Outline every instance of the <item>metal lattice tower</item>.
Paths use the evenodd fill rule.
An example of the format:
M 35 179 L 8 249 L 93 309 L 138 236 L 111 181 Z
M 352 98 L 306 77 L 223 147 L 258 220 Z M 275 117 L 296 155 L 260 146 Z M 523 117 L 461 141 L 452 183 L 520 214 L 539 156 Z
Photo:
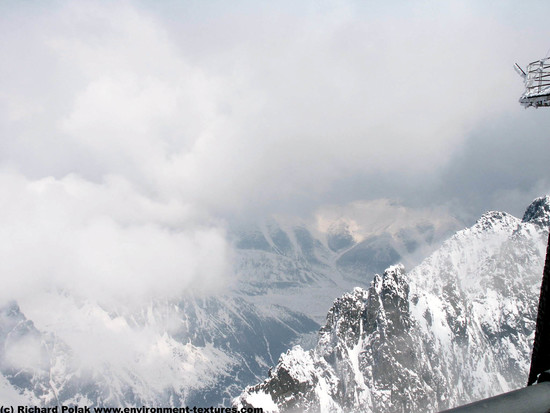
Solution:
M 518 101 L 525 107 L 529 107 L 550 106 L 550 58 L 546 58 L 529 63 L 525 72 L 520 66 L 516 64 L 516 71 L 524 78 L 525 86 L 525 91 Z

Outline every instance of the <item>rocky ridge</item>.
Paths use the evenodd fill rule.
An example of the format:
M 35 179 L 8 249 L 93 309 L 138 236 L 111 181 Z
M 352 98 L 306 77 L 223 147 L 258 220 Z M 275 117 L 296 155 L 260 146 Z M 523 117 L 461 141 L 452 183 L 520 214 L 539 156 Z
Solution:
M 247 406 L 264 407 L 264 411 L 283 412 L 380 412 L 437 411 L 524 386 L 526 382 L 534 331 L 538 296 L 546 246 L 550 213 L 550 197 L 536 199 L 529 207 L 522 220 L 501 212 L 487 212 L 471 227 L 458 232 L 429 257 L 406 275 L 402 266 L 393 266 L 374 278 L 369 289 L 357 288 L 336 300 L 328 313 L 326 323 L 320 330 L 317 345 L 308 352 L 297 346 L 286 352 L 262 383 L 247 388 L 233 403 L 239 407 Z

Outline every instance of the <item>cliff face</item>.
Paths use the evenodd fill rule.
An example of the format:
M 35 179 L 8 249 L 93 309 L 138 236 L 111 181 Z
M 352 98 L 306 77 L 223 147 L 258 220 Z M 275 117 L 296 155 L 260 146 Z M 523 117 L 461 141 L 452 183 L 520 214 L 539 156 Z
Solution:
M 263 383 L 247 388 L 234 403 L 239 406 L 271 407 L 267 411 L 298 411 L 317 412 L 330 411 L 421 412 L 436 411 L 524 386 L 527 378 L 535 324 L 536 311 L 547 240 L 550 199 L 546 197 L 535 200 L 521 220 L 505 213 L 491 212 L 484 214 L 475 225 L 457 233 L 428 258 L 406 276 L 402 266 L 391 266 L 380 276 L 376 276 L 368 290 L 358 288 L 336 300 L 328 313 L 326 323 L 320 330 L 317 346 L 308 352 L 296 346 L 281 356 L 279 362 Z

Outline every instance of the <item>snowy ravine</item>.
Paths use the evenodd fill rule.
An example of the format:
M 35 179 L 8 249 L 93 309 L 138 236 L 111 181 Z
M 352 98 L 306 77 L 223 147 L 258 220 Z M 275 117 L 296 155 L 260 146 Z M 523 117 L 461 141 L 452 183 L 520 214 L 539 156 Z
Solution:
M 297 346 L 283 354 L 264 382 L 247 388 L 233 403 L 237 406 L 263 407 L 265 412 L 433 412 L 521 387 L 526 385 L 550 218 L 550 196 L 534 200 L 521 220 L 503 212 L 487 212 L 472 227 L 458 232 L 429 257 L 406 275 L 401 265 L 391 266 L 380 276 L 376 276 L 368 290 L 357 288 L 337 299 L 328 313 L 326 324 L 320 329 L 317 346 L 308 352 Z

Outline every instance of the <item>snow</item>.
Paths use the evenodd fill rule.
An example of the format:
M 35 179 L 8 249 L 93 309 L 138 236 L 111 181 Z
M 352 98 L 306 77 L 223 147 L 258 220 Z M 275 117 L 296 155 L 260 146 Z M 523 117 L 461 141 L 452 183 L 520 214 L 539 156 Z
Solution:
M 359 366 L 359 356 L 361 351 L 363 347 L 363 342 L 360 338 L 355 346 L 351 348 L 347 347 L 348 359 L 350 360 L 356 385 L 354 390 L 357 405 L 365 405 L 368 399 L 370 399 L 368 390 L 366 386 L 366 381 L 364 376 Z M 363 333 L 363 321 L 359 320 L 360 327 L 360 331 L 359 336 L 362 337 Z
M 31 398 L 20 393 L 7 381 L 5 377 L 0 376 L 0 400 L 4 406 L 10 405 L 14 406 L 23 405 L 32 405 L 37 402 Z
M 301 346 L 294 346 L 291 350 L 281 356 L 279 361 L 279 365 L 289 372 L 292 377 L 299 382 L 305 383 L 308 382 L 312 382 L 312 373 L 314 369 L 313 361 L 308 352 L 304 351 Z
M 248 394 L 245 400 L 247 403 L 253 406 L 257 406 L 262 408 L 264 413 L 279 413 L 279 408 L 274 402 L 272 398 L 269 394 L 262 392 L 252 393 Z

